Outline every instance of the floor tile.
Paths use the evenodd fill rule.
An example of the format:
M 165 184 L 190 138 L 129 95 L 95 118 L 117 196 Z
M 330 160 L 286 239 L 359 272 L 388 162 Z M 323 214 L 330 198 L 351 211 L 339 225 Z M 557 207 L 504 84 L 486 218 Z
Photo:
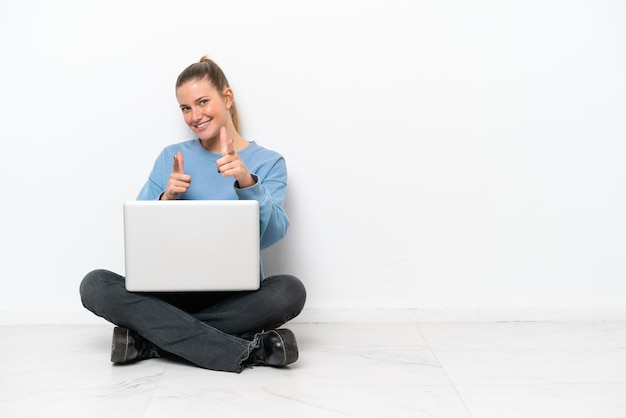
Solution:
M 534 349 L 436 350 L 436 357 L 451 380 L 456 385 L 479 384 L 529 384 L 626 383 L 626 349 L 615 348 L 611 349 Z
M 458 417 L 469 418 L 470 416 L 455 390 L 449 386 L 410 386 L 390 387 L 382 385 L 368 386 L 335 385 L 331 383 L 319 385 L 306 379 L 276 379 L 273 373 L 260 373 L 261 379 L 253 379 L 254 385 L 243 374 L 233 378 L 229 377 L 219 384 L 203 385 L 188 382 L 189 387 L 175 380 L 164 381 L 155 393 L 144 416 L 150 418 L 169 417 L 173 414 L 184 416 L 198 416 L 202 413 L 218 416 L 241 417 L 253 416 L 258 417 L 294 416 L 313 417 L 414 417 L 429 416 L 454 418 Z
M 307 348 L 315 349 L 322 348 L 342 350 L 358 349 L 362 347 L 372 350 L 383 350 L 430 349 L 419 330 L 416 324 L 374 324 L 352 323 L 334 323 L 302 324 L 297 323 L 288 325 L 295 333 L 300 345 Z
M 31 326 L 27 327 L 2 327 L 3 345 L 0 354 L 0 417 L 77 417 L 114 415 L 121 407 L 138 417 L 145 410 L 153 391 L 157 386 L 166 365 L 163 361 L 145 362 L 131 366 L 113 366 L 109 360 L 111 327 L 95 326 Z
M 418 328 L 427 341 L 430 348 L 437 349 L 487 349 L 512 348 L 626 348 L 626 322 L 566 322 L 562 323 L 542 322 L 504 322 L 502 323 L 457 323 L 419 324 Z
M 377 324 L 372 325 L 362 324 L 317 324 L 292 327 L 300 342 L 301 359 L 292 366 L 297 369 L 299 375 L 309 379 L 317 379 L 317 384 L 354 385 L 447 385 L 451 384 L 432 352 L 427 346 L 414 325 L 398 324 L 392 326 Z
M 556 385 L 486 385 L 456 386 L 473 418 L 553 418 L 557 417 L 580 418 L 626 418 L 626 384 L 578 384 Z

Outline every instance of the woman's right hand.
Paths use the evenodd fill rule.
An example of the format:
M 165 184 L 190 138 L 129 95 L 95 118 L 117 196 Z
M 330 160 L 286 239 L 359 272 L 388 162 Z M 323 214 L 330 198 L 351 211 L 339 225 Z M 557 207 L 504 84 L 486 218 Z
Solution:
M 180 193 L 185 193 L 189 188 L 191 181 L 191 176 L 184 173 L 184 161 L 182 152 L 178 150 L 178 153 L 174 156 L 173 169 L 169 177 L 168 183 L 164 192 L 161 196 L 161 200 L 177 200 Z

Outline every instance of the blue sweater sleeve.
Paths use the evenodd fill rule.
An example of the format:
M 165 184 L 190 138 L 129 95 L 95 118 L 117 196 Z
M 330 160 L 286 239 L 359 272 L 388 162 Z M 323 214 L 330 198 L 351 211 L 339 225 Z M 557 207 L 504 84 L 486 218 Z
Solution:
M 265 164 L 259 168 L 259 173 L 251 173 L 256 180 L 256 184 L 250 187 L 242 189 L 235 184 L 235 190 L 239 199 L 244 200 L 257 200 L 259 203 L 260 221 L 260 245 L 261 249 L 267 248 L 281 239 L 286 235 L 289 225 L 289 221 L 283 206 L 286 194 L 287 178 L 287 174 L 286 165 L 284 160 L 281 156 L 271 164 Z
M 137 200 L 157 200 L 166 188 L 169 178 L 169 174 L 171 171 L 171 166 L 168 171 L 165 166 L 165 150 L 163 150 L 156 159 L 148 179 L 140 191 L 136 199 Z

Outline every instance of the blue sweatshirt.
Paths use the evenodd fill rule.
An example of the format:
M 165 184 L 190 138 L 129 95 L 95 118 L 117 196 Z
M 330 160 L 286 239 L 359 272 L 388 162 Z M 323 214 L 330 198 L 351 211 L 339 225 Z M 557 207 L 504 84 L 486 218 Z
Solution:
M 289 226 L 289 221 L 283 207 L 287 182 L 287 173 L 285 160 L 280 154 L 262 147 L 252 142 L 238 153 L 257 183 L 247 188 L 239 188 L 233 177 L 223 177 L 217 170 L 216 161 L 222 157 L 203 148 L 199 140 L 195 139 L 168 146 L 158 156 L 148 179 L 138 195 L 137 200 L 156 200 L 165 191 L 173 165 L 173 158 L 178 151 L 182 152 L 184 160 L 184 172 L 191 176 L 191 183 L 187 192 L 179 195 L 179 199 L 192 200 L 255 200 L 259 201 L 260 227 L 260 249 L 267 248 L 284 237 Z

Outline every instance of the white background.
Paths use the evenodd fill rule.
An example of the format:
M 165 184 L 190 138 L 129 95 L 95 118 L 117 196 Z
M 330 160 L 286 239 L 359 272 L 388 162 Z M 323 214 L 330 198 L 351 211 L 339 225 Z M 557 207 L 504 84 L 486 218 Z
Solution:
M 6 319 L 44 322 L 63 311 L 79 322 L 92 316 L 81 307 L 77 289 L 83 276 L 92 269 L 105 268 L 123 273 L 121 202 L 135 198 L 162 147 L 193 137 L 180 116 L 174 94 L 175 77 L 188 65 L 207 53 L 221 65 L 236 93 L 245 137 L 286 156 L 290 180 L 286 205 L 292 224 L 287 238 L 264 254 L 268 274 L 287 272 L 299 276 L 309 289 L 305 315 L 314 320 L 329 311 L 408 308 L 427 321 L 442 315 L 457 320 L 477 312 L 492 312 L 491 317 L 520 319 L 563 312 L 626 317 L 626 202 L 624 186 L 626 182 L 626 3 L 617 0 L 445 1 L 288 1 L 128 0 L 87 1 L 1 0 L 0 37 L 1 245 L 0 311 Z

